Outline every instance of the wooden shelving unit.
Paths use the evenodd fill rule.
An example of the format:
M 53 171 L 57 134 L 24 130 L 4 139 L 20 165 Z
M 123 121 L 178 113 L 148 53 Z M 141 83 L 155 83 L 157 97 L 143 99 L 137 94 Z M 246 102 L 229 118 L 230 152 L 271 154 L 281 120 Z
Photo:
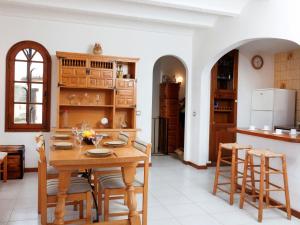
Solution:
M 123 130 L 135 136 L 136 126 L 136 65 L 139 59 L 123 57 L 96 55 L 66 52 L 56 52 L 59 78 L 58 87 L 57 125 L 56 130 L 64 131 L 69 130 L 75 126 L 79 126 L 83 121 L 88 123 L 93 129 L 102 131 L 117 132 Z M 108 119 L 108 124 L 104 126 L 99 122 L 104 117 Z
M 215 163 L 217 159 L 217 155 L 218 147 L 219 143 L 230 143 L 236 141 L 236 133 L 235 133 L 237 114 L 237 108 L 236 101 L 237 97 L 238 65 L 238 50 L 233 50 L 225 55 L 216 63 L 212 69 L 211 74 L 211 99 L 210 122 L 210 143 L 209 158 L 212 163 Z

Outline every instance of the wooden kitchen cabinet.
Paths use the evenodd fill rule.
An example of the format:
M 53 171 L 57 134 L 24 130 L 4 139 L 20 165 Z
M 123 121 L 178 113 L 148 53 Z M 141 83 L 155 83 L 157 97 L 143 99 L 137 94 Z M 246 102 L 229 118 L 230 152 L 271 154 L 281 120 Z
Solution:
M 238 50 L 233 50 L 222 57 L 218 61 L 213 67 L 211 71 L 211 93 L 210 116 L 210 121 L 209 160 L 214 164 L 216 163 L 219 143 L 231 143 L 236 141 L 236 132 L 235 132 L 237 120 L 237 106 L 238 62 Z

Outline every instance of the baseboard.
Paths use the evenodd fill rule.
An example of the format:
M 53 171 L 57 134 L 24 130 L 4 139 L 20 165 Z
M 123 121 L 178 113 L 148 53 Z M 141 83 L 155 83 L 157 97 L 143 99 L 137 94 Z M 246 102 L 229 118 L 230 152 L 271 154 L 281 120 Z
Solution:
M 291 208 L 291 212 L 292 216 L 296 217 L 296 218 L 300 219 L 300 211 L 294 210 L 296 209 Z M 281 205 L 283 204 L 274 199 L 270 197 L 269 200 L 270 200 L 270 204 L 273 205 Z M 251 194 L 251 190 L 248 188 L 246 188 L 246 192 L 249 194 Z M 281 210 L 286 212 L 286 208 L 278 208 Z M 239 184 L 237 184 L 237 188 L 240 189 L 241 189 L 241 185 Z M 264 197 L 264 201 L 265 203 L 265 199 Z M 258 194 L 257 191 L 256 194 Z
M 198 165 L 192 162 L 183 160 L 183 163 L 186 165 L 192 166 L 194 168 L 199 170 L 202 169 L 200 170 L 204 169 L 207 169 L 207 165 Z
M 25 168 L 24 172 L 26 173 L 33 172 L 38 172 L 38 168 Z M 138 167 L 144 167 L 144 165 L 145 164 L 142 163 L 138 164 Z M 149 163 L 149 167 L 152 167 L 152 163 Z
M 26 173 L 29 172 L 38 172 L 38 168 L 25 168 L 24 172 Z

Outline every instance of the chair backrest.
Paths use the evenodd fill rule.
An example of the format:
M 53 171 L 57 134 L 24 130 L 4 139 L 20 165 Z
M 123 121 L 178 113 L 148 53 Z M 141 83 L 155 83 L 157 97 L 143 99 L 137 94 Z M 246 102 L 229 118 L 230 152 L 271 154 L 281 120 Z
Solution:
M 143 180 L 144 186 L 144 191 L 147 191 L 148 187 L 148 183 L 149 169 L 149 162 L 151 151 L 151 144 L 149 143 L 147 143 L 139 139 L 135 139 L 133 142 L 133 147 L 140 151 L 144 153 L 148 156 L 146 161 L 144 161 L 144 176 Z
M 40 133 L 38 135 L 37 134 L 35 139 L 36 143 L 36 149 L 39 154 L 38 169 L 38 171 L 39 183 L 42 197 L 47 195 L 47 164 L 45 148 L 45 142 L 44 135 Z
M 120 130 L 118 137 L 119 140 L 123 141 L 127 144 L 128 144 L 129 138 L 129 134 L 125 132 L 121 131 Z
M 133 142 L 133 147 L 145 153 L 149 158 L 151 151 L 151 144 L 145 142 L 139 139 L 135 139 Z

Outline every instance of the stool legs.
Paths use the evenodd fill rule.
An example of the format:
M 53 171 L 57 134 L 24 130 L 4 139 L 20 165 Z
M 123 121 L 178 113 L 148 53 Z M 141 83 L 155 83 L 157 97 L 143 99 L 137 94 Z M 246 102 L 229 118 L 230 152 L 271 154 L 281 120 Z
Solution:
M 265 169 L 265 157 L 263 154 L 260 158 L 261 163 L 260 168 L 260 180 L 259 195 L 258 212 L 258 221 L 260 222 L 262 221 L 263 211 L 264 189 L 264 185 Z
M 288 179 L 286 165 L 286 157 L 284 154 L 282 157 L 282 168 L 284 184 L 285 194 L 286 205 L 287 217 L 290 221 L 291 218 L 291 215 L 290 200 L 288 184 Z
M 216 195 L 218 183 L 219 178 L 221 158 L 222 154 L 221 143 L 219 145 L 218 151 L 217 162 L 215 176 L 213 191 L 213 194 Z
M 265 181 L 266 187 L 266 197 L 265 195 L 266 203 L 266 207 L 269 207 L 270 203 L 270 190 L 269 192 L 270 186 L 270 178 L 269 169 L 270 165 L 269 162 L 269 158 L 267 158 L 269 157 L 265 158 L 265 167 L 267 172 L 266 173 L 266 183 Z
M 4 159 L 3 166 L 3 178 L 4 182 L 7 182 L 7 171 L 8 173 L 7 168 L 7 155 Z
M 236 159 L 236 150 L 234 147 L 232 150 L 231 170 L 231 179 L 230 196 L 230 205 L 233 205 L 234 201 L 234 194 L 236 190 L 236 177 L 237 179 L 236 172 L 237 174 L 236 170 L 237 166 Z
M 247 176 L 248 166 L 249 156 L 247 152 L 246 152 L 244 164 L 243 178 L 242 183 L 242 188 L 240 198 L 240 202 L 239 206 L 242 210 L 244 204 L 245 198 L 246 184 Z

